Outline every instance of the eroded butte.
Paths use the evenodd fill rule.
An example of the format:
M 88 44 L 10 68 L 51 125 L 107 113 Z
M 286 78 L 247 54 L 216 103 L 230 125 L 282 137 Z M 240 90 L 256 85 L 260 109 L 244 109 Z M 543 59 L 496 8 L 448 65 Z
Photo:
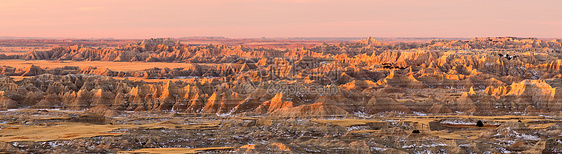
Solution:
M 237 45 L 192 45 L 169 39 L 151 39 L 129 44 L 100 46 L 83 45 L 65 45 L 19 54 L 0 54 L 0 108 L 2 113 L 0 129 L 0 146 L 3 152 L 68 152 L 151 152 L 158 153 L 225 152 L 350 153 L 409 153 L 422 152 L 471 153 L 502 152 L 557 153 L 562 152 L 561 118 L 562 114 L 562 47 L 560 39 L 548 40 L 508 37 L 490 37 L 467 40 L 434 40 L 430 42 L 380 42 L 372 38 L 359 41 L 320 43 L 299 48 L 290 45 L 266 47 Z M 47 132 L 43 134 L 32 133 L 38 131 Z

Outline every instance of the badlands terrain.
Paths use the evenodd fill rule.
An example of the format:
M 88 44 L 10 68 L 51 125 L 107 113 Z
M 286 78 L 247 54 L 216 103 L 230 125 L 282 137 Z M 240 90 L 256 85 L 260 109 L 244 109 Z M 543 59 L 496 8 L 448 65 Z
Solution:
M 202 38 L 127 40 L 0 40 L 0 152 L 13 153 L 263 153 L 509 153 L 562 153 L 562 39 L 491 37 L 460 40 L 452 39 L 435 39 L 427 41 L 379 41 L 370 37 L 363 40 L 353 41 L 280 39 L 248 39 Z M 480 121 L 481 127 L 475 125 Z

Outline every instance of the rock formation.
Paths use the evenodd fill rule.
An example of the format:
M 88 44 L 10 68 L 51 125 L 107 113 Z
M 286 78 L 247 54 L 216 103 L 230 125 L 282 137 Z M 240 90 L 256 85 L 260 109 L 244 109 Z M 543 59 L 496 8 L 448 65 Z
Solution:
M 217 114 L 221 115 L 244 114 L 274 115 L 296 117 L 304 114 L 325 115 L 330 113 L 355 115 L 388 113 L 405 114 L 465 114 L 488 115 L 511 114 L 537 114 L 558 115 L 562 107 L 562 70 L 560 56 L 560 40 L 547 41 L 530 38 L 497 37 L 493 38 L 477 38 L 470 40 L 435 40 L 428 43 L 399 43 L 395 44 L 379 42 L 372 38 L 356 42 L 341 43 L 336 45 L 320 44 L 311 48 L 297 48 L 285 50 L 218 45 L 192 46 L 167 39 L 152 39 L 111 48 L 93 48 L 82 46 L 63 46 L 44 51 L 34 51 L 21 56 L 4 57 L 31 60 L 119 61 L 174 62 L 190 62 L 190 66 L 179 68 L 153 68 L 135 71 L 125 70 L 112 70 L 101 67 L 79 67 L 75 66 L 49 67 L 32 65 L 25 67 L 0 66 L 0 74 L 8 76 L 25 76 L 20 82 L 7 77 L 0 77 L 0 83 L 2 92 L 0 108 L 49 108 L 83 110 L 103 105 L 113 110 L 144 111 L 160 110 L 181 112 Z M 111 77 L 127 77 L 143 79 L 171 79 L 180 80 L 154 83 L 114 79 Z M 479 49 L 488 49 L 494 47 L 503 49 L 491 51 L 469 51 Z M 529 45 L 535 52 L 527 52 Z M 310 109 L 316 107 L 324 109 Z

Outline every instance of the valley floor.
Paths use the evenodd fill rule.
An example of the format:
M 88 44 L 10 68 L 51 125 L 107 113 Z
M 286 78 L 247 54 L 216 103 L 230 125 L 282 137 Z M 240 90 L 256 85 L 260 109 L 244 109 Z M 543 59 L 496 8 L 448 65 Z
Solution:
M 291 119 L 264 117 L 223 117 L 212 114 L 192 114 L 169 112 L 121 112 L 111 117 L 99 115 L 107 111 L 99 110 L 73 111 L 58 110 L 13 109 L 2 112 L 0 119 L 0 151 L 12 153 L 89 153 L 93 152 L 106 153 L 136 153 L 140 152 L 155 153 L 211 153 L 222 152 L 245 153 L 266 152 L 299 153 L 413 153 L 421 152 L 472 153 L 500 152 L 557 153 L 562 152 L 562 122 L 559 117 L 527 116 L 418 116 L 355 118 L 305 118 Z M 482 121 L 485 127 L 476 127 L 476 121 Z M 420 133 L 412 133 L 417 129 Z

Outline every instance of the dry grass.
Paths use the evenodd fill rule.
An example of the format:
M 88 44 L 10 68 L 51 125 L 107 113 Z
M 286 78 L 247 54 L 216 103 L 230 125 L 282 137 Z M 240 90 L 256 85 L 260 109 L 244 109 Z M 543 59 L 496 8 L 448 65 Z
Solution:
M 11 55 L 21 55 L 27 53 L 25 52 L 10 51 L 0 51 L 0 54 L 3 54 L 8 56 Z
M 368 123 L 387 123 L 383 121 L 373 120 L 355 119 L 350 119 L 332 120 L 323 120 L 315 119 L 311 121 L 313 122 L 322 123 L 329 123 L 334 125 L 338 125 L 342 127 L 346 127 L 360 125 L 364 125 Z
M 551 126 L 556 125 L 556 123 L 548 123 L 544 124 L 530 124 L 528 127 L 531 129 L 545 129 Z
M 513 115 L 495 116 L 473 116 L 465 115 L 467 116 L 451 115 L 443 115 L 441 116 L 413 116 L 411 117 L 424 118 L 455 118 L 474 119 L 495 120 L 508 120 L 527 119 L 544 119 L 544 117 L 538 116 L 519 116 Z
M 492 121 L 500 123 L 510 121 L 516 121 L 521 120 L 525 122 L 526 121 L 536 120 L 541 121 L 545 120 L 544 117 L 538 116 L 517 116 L 513 115 L 497 116 L 471 116 L 447 115 L 443 115 L 441 116 L 412 116 L 406 117 L 386 118 L 388 119 L 419 123 L 424 124 L 429 124 L 429 121 L 430 122 L 446 118 L 470 119 L 475 119 L 488 121 Z M 472 125 L 468 126 L 460 125 L 448 125 L 451 127 L 473 127 Z M 487 127 L 494 128 L 498 126 L 494 125 L 485 125 L 485 127 Z
M 63 116 L 59 117 L 51 117 L 39 118 L 36 120 L 70 120 L 73 118 L 71 117 L 66 116 Z
M 451 128 L 471 128 L 488 129 L 494 129 L 498 127 L 500 125 L 494 125 L 484 124 L 483 127 L 479 127 L 473 124 L 443 124 L 443 126 Z
M 30 78 L 33 76 L 24 76 L 26 77 L 22 76 L 11 76 L 9 77 L 13 78 L 14 81 L 21 81 L 21 80 L 26 78 Z
M 99 136 L 117 136 L 122 134 L 120 133 L 107 133 L 110 131 L 121 128 L 131 127 L 132 126 L 118 125 L 98 125 L 83 123 L 57 123 L 57 125 L 51 126 L 29 126 L 13 125 L 9 125 L 0 130 L 0 141 L 8 142 L 21 141 L 32 141 L 36 142 L 56 140 L 66 140 L 80 138 L 85 138 Z
M 433 131 L 429 134 L 433 136 L 438 136 L 439 138 L 448 139 L 465 139 L 467 138 L 460 135 L 461 134 L 454 133 L 450 133 L 439 131 Z
M 23 46 L 9 47 L 3 46 L 1 47 L 0 48 L 0 54 L 11 55 L 17 55 L 24 54 L 31 51 L 47 51 L 51 49 L 50 47 L 29 47 Z
M 64 62 L 57 61 L 35 60 L 0 60 L 0 66 L 4 65 L 13 67 L 18 68 L 22 68 L 27 67 L 31 65 L 35 65 L 44 68 L 52 69 L 53 68 L 58 68 L 66 66 L 77 66 L 81 68 L 85 68 L 90 66 L 94 67 L 98 67 L 107 68 L 113 71 L 139 71 L 147 69 L 156 67 L 163 68 L 183 68 L 193 66 L 189 63 L 177 63 L 155 62 L 120 62 L 98 61 L 62 61 Z M 197 64 L 200 65 L 207 65 L 205 64 Z
M 478 134 L 479 135 L 483 132 L 485 131 L 482 130 L 457 130 L 453 133 L 458 134 L 469 139 L 474 138 L 478 138 Z
M 415 117 L 413 118 L 396 118 L 399 119 L 402 121 L 412 122 L 416 123 L 414 122 L 425 124 L 430 124 L 428 123 L 436 120 L 439 120 L 439 118 L 435 118 L 419 117 Z
M 432 131 L 430 134 L 430 135 L 435 136 L 446 139 L 475 139 L 479 138 L 478 135 L 487 130 L 456 130 L 453 132 L 436 131 Z
M 369 133 L 380 132 L 380 130 L 357 130 L 353 131 L 350 131 L 350 133 L 354 133 L 359 134 Z
M 131 151 L 121 151 L 117 153 L 121 153 L 123 154 L 132 153 L 138 153 L 157 154 L 163 153 L 168 154 L 176 154 L 195 153 L 199 153 L 207 151 L 226 150 L 231 150 L 235 148 L 231 147 L 210 147 L 208 148 L 161 148 L 148 148 Z
M 185 125 L 179 124 L 169 121 L 140 125 L 99 125 L 86 123 L 72 122 L 52 123 L 47 126 L 27 126 L 21 125 L 3 124 L 4 128 L 0 129 L 0 141 L 8 142 L 21 141 L 31 141 L 38 142 L 42 141 L 63 140 L 101 136 L 117 136 L 122 134 L 120 133 L 108 133 L 111 131 L 117 129 L 128 128 L 151 129 L 162 129 L 160 128 L 169 129 L 212 129 L 218 127 L 219 122 L 211 121 L 199 124 L 193 124 Z M 49 120 L 58 119 L 69 119 L 65 117 L 55 117 L 51 118 L 44 118 Z
M 244 145 L 238 148 L 242 149 L 246 149 L 246 151 L 250 151 L 255 149 L 255 144 L 247 144 L 249 145 Z
M 176 123 L 172 121 L 166 121 L 162 122 L 154 123 L 150 124 L 140 125 L 139 128 L 144 129 L 211 129 L 215 128 L 219 126 L 220 122 L 214 122 L 212 121 L 199 124 L 181 125 Z

